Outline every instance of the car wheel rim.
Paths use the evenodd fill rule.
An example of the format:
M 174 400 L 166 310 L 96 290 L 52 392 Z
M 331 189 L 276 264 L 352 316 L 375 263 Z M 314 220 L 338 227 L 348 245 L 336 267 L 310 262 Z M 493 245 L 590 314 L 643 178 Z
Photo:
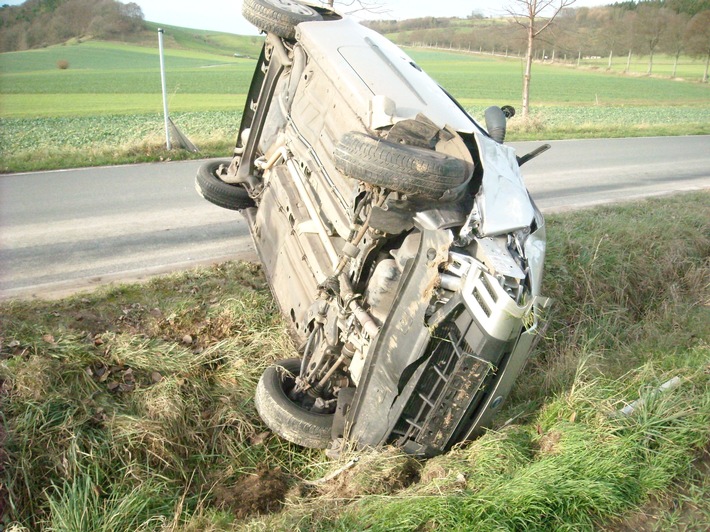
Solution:
M 273 0 L 276 5 L 283 10 L 302 15 L 307 16 L 313 15 L 313 11 L 310 7 L 294 2 L 290 0 Z

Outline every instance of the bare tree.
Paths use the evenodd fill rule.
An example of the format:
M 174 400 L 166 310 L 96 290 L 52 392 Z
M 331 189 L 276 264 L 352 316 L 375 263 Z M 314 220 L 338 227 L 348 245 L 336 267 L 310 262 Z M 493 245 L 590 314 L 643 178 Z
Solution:
M 684 13 L 679 13 L 671 12 L 666 30 L 661 43 L 664 50 L 668 53 L 674 56 L 674 60 L 673 69 L 671 77 L 675 79 L 677 72 L 677 68 L 680 56 L 684 49 L 685 43 L 685 37 L 690 19 L 690 16 Z
M 516 23 L 525 29 L 527 37 L 527 45 L 525 59 L 525 68 L 523 80 L 522 109 L 522 117 L 527 118 L 529 114 L 529 95 L 534 47 L 535 39 L 548 28 L 562 9 L 573 4 L 577 0 L 512 0 L 512 5 L 505 10 L 513 17 Z M 547 14 L 543 19 L 543 12 Z
M 383 14 L 388 11 L 380 0 L 322 0 L 320 1 L 328 7 L 333 8 L 335 4 L 348 8 L 347 13 L 350 14 L 361 11 L 366 11 L 377 14 Z
M 615 52 L 622 49 L 625 51 L 629 49 L 630 45 L 628 22 L 624 20 L 626 16 L 629 12 L 615 7 L 602 9 L 603 17 L 602 24 L 598 33 L 598 43 L 600 47 L 606 47 L 609 53 L 607 66 L 607 70 L 612 70 L 612 61 Z
M 686 35 L 686 48 L 688 52 L 695 56 L 705 58 L 705 68 L 702 80 L 704 83 L 708 83 L 708 72 L 710 65 L 710 10 L 706 10 L 698 13 L 690 21 Z
M 636 10 L 636 25 L 634 28 L 634 32 L 639 42 L 639 48 L 649 53 L 648 75 L 652 75 L 654 54 L 660 43 L 668 27 L 672 11 L 655 5 L 643 3 Z

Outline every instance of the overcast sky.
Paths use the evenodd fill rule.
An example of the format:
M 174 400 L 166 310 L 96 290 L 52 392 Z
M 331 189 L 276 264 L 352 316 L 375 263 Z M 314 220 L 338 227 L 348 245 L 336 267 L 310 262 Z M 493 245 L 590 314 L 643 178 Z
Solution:
M 141 7 L 146 20 L 175 26 L 228 32 L 238 34 L 253 34 L 257 33 L 254 27 L 243 19 L 241 12 L 242 0 L 132 0 Z M 402 19 L 429 16 L 450 17 L 448 16 L 466 17 L 475 11 L 486 16 L 503 15 L 505 5 L 513 4 L 511 0 L 364 0 L 369 3 L 378 2 L 388 11 L 376 14 L 361 12 L 360 17 L 379 19 Z M 614 0 L 576 0 L 574 7 L 612 4 Z M 25 0 L 0 0 L 1 4 L 20 5 Z M 120 0 L 127 3 L 131 0 Z M 343 3 L 352 3 L 350 0 Z

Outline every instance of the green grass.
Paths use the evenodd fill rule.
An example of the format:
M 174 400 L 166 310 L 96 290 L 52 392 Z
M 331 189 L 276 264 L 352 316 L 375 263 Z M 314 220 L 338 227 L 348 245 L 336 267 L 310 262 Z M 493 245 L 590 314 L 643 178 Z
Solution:
M 51 46 L 46 48 L 17 52 L 9 52 L 1 54 L 4 79 L 18 74 L 37 73 L 46 75 L 57 74 L 71 74 L 72 70 L 83 71 L 115 71 L 156 69 L 159 65 L 159 59 L 157 45 L 153 48 L 138 45 L 101 41 L 87 41 L 78 43 Z M 198 67 L 212 62 L 227 63 L 233 60 L 228 57 L 188 50 L 172 49 L 166 52 L 166 57 L 170 58 L 171 66 L 178 68 Z M 66 59 L 70 64 L 70 68 L 65 72 L 55 72 L 57 59 Z M 26 90 L 42 89 L 40 87 L 27 87 Z
M 608 70 L 608 55 L 604 57 L 582 57 L 579 62 L 580 69 L 608 73 L 613 73 L 630 77 L 646 77 L 648 70 L 648 56 L 633 55 L 627 69 L 627 55 L 616 56 L 612 57 L 612 67 Z M 692 82 L 697 82 L 702 80 L 705 67 L 704 60 L 681 55 L 678 61 L 676 72 L 676 80 L 684 80 Z M 675 57 L 657 53 L 654 57 L 652 76 L 656 78 L 671 78 Z M 543 63 L 536 59 L 535 66 L 546 66 L 576 68 L 578 63 L 576 54 L 564 55 L 557 54 L 553 64 L 551 56 L 552 52 L 549 48 L 546 52 L 547 60 Z M 493 60 L 493 55 L 485 51 L 480 53 L 476 50 L 470 51 L 460 51 L 456 50 L 448 51 L 445 48 L 437 51 L 441 53 L 467 53 L 483 60 L 487 58 Z M 505 50 L 498 50 L 495 56 L 497 60 L 521 61 L 521 57 L 511 53 L 505 58 Z M 410 50 L 422 50 L 417 47 Z M 543 54 L 539 53 L 538 58 Z
M 556 299 L 550 327 L 491 432 L 428 462 L 417 462 L 392 449 L 357 455 L 361 461 L 326 483 L 306 483 L 342 467 L 354 454 L 329 462 L 321 452 L 294 448 L 265 431 L 252 404 L 255 383 L 266 364 L 294 352 L 259 268 L 235 262 L 157 278 L 145 284 L 121 286 L 58 301 L 7 302 L 0 304 L 0 465 L 0 525 L 59 530 L 518 530 L 640 530 L 650 514 L 661 529 L 692 530 L 710 514 L 702 463 L 694 462 L 710 444 L 710 263 L 710 198 L 705 191 L 548 217 L 548 261 L 544 292 Z M 640 397 L 646 402 L 631 417 L 618 416 L 618 409 Z M 664 394 L 655 391 L 660 384 L 677 375 L 681 386 Z
M 0 378 L 4 386 L 0 400 L 9 438 L 2 443 L 12 459 L 2 472 L 0 504 L 9 511 L 10 518 L 31 527 L 72 531 L 158 529 L 161 524 L 190 515 L 206 500 L 214 499 L 213 488 L 237 481 L 265 462 L 301 476 L 318 469 L 316 454 L 298 450 L 274 438 L 259 446 L 251 442 L 263 429 L 251 405 L 255 381 L 270 359 L 286 357 L 293 351 L 258 268 L 244 264 L 227 265 L 157 279 L 146 286 L 126 286 L 89 297 L 62 301 L 51 311 L 43 304 L 4 304 L 2 310 L 2 356 Z
M 98 94 L 138 94 L 153 93 L 160 97 L 161 91 L 160 73 L 157 66 L 151 70 L 132 70 L 124 72 L 116 72 L 109 69 L 99 70 L 57 70 L 45 73 L 26 73 L 11 75 L 4 75 L 0 85 L 3 95 L 23 95 L 30 103 L 36 95 L 49 94 L 63 94 L 68 101 L 84 99 L 85 95 Z M 254 64 L 245 60 L 235 60 L 235 65 L 206 65 L 192 68 L 172 69 L 165 75 L 170 84 L 168 93 L 211 94 L 247 94 Z M 94 114 L 103 114 L 99 106 L 93 109 Z M 36 116 L 30 111 L 28 116 Z
M 622 530 L 655 530 L 659 531 L 672 530 L 702 531 L 706 529 L 710 519 L 710 448 L 699 455 L 691 466 L 691 472 L 688 477 L 675 482 L 670 492 L 662 496 L 653 497 L 637 511 L 630 512 L 604 529 L 609 531 Z
M 0 79 L 0 92 L 4 95 L 23 95 L 30 100 L 37 94 L 64 94 L 69 99 L 81 99 L 87 94 L 101 94 L 152 93 L 160 95 L 161 89 L 158 50 L 129 45 L 90 41 L 64 47 L 56 46 L 45 49 L 0 54 L 0 69 L 4 73 Z M 166 53 L 166 69 L 170 92 L 231 94 L 246 93 L 253 73 L 255 62 L 249 59 L 227 57 L 183 50 L 171 50 Z M 70 65 L 67 70 L 57 69 L 56 62 L 60 59 L 67 59 Z M 96 106 L 94 113 L 101 114 L 101 107 Z
M 63 94 L 38 94 L 29 99 L 24 95 L 4 95 L 0 97 L 0 108 L 12 109 L 4 114 L 4 119 L 34 120 L 45 117 L 48 121 L 56 118 L 73 117 L 85 119 L 99 119 L 103 116 L 118 115 L 133 115 L 155 113 L 162 109 L 162 98 L 160 94 L 151 93 L 145 94 L 136 93 L 130 94 L 94 94 L 85 94 L 83 98 L 73 98 Z M 220 110 L 236 112 L 241 115 L 246 94 L 191 94 L 176 93 L 169 95 L 168 102 L 171 114 L 176 113 L 192 112 L 196 109 L 205 112 Z M 96 108 L 102 109 L 101 116 L 96 113 Z M 135 117 L 127 116 L 125 120 L 135 120 Z M 236 136 L 236 130 L 231 132 Z
M 2 94 L 68 94 L 160 93 L 160 82 L 156 51 L 140 47 L 110 43 L 87 42 L 81 44 L 22 52 L 0 54 L 0 68 L 3 72 L 0 87 Z M 538 64 L 535 69 L 531 98 L 538 105 L 571 104 L 655 105 L 661 104 L 708 105 L 710 93 L 706 85 L 652 78 L 626 77 L 564 67 Z M 496 60 L 471 54 L 411 49 L 411 54 L 424 69 L 458 98 L 485 101 L 519 100 L 521 88 L 521 63 L 516 60 Z M 171 92 L 195 94 L 246 94 L 254 67 L 254 61 L 173 49 L 166 57 Z M 64 71 L 56 69 L 56 61 L 61 58 L 69 60 L 70 68 Z
M 187 158 L 195 156 L 175 149 L 168 153 L 164 148 L 164 140 L 158 55 L 156 49 L 127 44 L 88 41 L 26 52 L 0 54 L 0 150 L 2 172 Z M 201 157 L 230 154 L 238 128 L 244 101 L 255 65 L 254 60 L 221 55 L 199 49 L 172 48 L 165 54 L 168 67 L 169 106 L 173 120 L 201 150 Z M 222 35 L 212 36 L 211 41 L 218 40 L 228 49 L 242 41 L 251 43 L 253 38 Z M 70 67 L 67 71 L 56 68 L 57 59 L 69 60 Z M 167 34 L 178 34 L 184 41 L 195 37 L 176 30 Z M 195 32 L 198 37 L 208 32 Z

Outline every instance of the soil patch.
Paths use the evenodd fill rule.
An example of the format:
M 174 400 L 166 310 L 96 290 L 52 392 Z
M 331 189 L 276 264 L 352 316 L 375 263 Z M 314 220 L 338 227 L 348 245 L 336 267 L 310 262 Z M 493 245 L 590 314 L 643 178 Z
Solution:
M 394 449 L 388 449 L 382 452 L 375 452 L 361 456 L 358 463 L 353 468 L 346 470 L 332 480 L 317 487 L 317 495 L 322 497 L 336 499 L 353 499 L 368 495 L 390 495 L 408 487 L 419 480 L 421 475 L 421 464 L 414 458 Z
M 246 476 L 231 486 L 216 486 L 214 490 L 214 502 L 216 506 L 229 508 L 239 520 L 251 516 L 277 512 L 282 508 L 286 493 L 288 488 L 286 478 L 280 468 L 269 469 L 264 466 L 254 474 Z

